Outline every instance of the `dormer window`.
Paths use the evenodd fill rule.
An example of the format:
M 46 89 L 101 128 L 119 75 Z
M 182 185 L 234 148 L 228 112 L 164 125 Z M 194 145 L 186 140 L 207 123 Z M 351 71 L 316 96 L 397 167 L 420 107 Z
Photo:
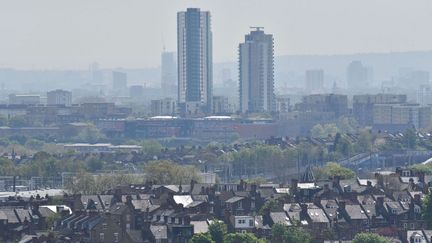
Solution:
M 394 215 L 395 214 L 397 213 L 397 209 L 393 209 L 395 208 L 391 209 L 391 211 Z

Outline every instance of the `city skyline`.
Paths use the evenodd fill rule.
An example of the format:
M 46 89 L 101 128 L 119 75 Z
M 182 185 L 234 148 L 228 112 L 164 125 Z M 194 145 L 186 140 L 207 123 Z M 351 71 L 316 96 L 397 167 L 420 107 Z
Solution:
M 252 25 L 265 26 L 267 30 L 275 35 L 280 42 L 275 51 L 279 55 L 314 54 L 337 54 L 423 50 L 431 50 L 432 37 L 427 31 L 423 31 L 432 20 L 430 14 L 432 7 L 430 1 L 418 0 L 414 4 L 403 1 L 348 1 L 332 0 L 324 2 L 314 1 L 307 3 L 288 1 L 275 1 L 271 4 L 259 0 L 249 1 L 240 0 L 230 4 L 231 8 L 226 10 L 226 1 L 184 1 L 178 2 L 156 1 L 139 1 L 131 0 L 126 4 L 110 1 L 87 1 L 80 4 L 47 0 L 40 0 L 37 4 L 29 2 L 22 8 L 21 1 L 2 3 L 0 25 L 4 37 L 0 46 L 0 68 L 8 67 L 28 69 L 49 69 L 58 68 L 85 69 L 89 63 L 96 61 L 104 67 L 155 67 L 160 63 L 160 52 L 165 44 L 169 52 L 176 49 L 175 13 L 188 7 L 199 7 L 213 13 L 215 62 L 232 61 L 236 59 L 236 45 L 242 38 L 242 34 Z M 13 29 L 8 23 L 14 22 Z M 152 8 L 146 8 L 152 2 Z

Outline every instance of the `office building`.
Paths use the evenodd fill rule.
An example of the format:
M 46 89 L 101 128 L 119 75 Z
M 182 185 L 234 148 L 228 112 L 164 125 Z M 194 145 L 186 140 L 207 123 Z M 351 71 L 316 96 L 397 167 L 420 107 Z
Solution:
M 212 107 L 213 114 L 218 115 L 224 115 L 232 113 L 232 110 L 230 109 L 231 105 L 230 105 L 228 97 L 224 96 L 213 96 Z
M 172 116 L 176 114 L 176 102 L 174 99 L 170 98 L 163 98 L 165 99 L 151 100 L 151 115 L 154 116 Z
M 9 98 L 9 104 L 16 105 L 37 105 L 41 103 L 41 99 L 40 95 L 32 94 L 10 94 L 8 98 Z
M 47 104 L 50 105 L 61 105 L 68 106 L 72 105 L 72 93 L 69 91 L 58 89 L 56 90 L 55 90 L 47 92 Z
M 324 71 L 321 69 L 316 69 L 312 70 L 306 70 L 305 77 L 306 75 L 305 86 L 307 92 L 322 91 L 324 87 Z
M 127 75 L 126 73 L 117 71 L 113 71 L 112 73 L 113 83 L 113 89 L 115 93 L 120 94 L 124 94 L 127 90 Z
M 245 36 L 245 41 L 239 45 L 239 73 L 240 80 L 239 84 L 240 98 L 240 113 L 263 112 L 270 112 L 275 111 L 274 77 L 274 52 L 273 35 L 263 33 L 265 32 L 259 27 L 255 27 L 257 28 Z
M 170 95 L 170 96 L 175 94 L 177 90 L 177 68 L 175 58 L 175 52 L 167 52 L 163 51 L 161 57 L 161 88 L 165 95 Z
M 181 103 L 182 114 L 196 113 L 196 108 L 202 109 L 206 114 L 211 112 L 213 72 L 212 69 L 212 43 L 211 20 L 210 12 L 202 11 L 198 8 L 188 8 L 187 11 L 178 12 L 177 16 L 178 38 L 178 98 L 179 106 Z M 187 110 L 189 107 L 193 107 L 194 111 Z
M 413 127 L 417 129 L 426 127 L 430 124 L 431 120 L 431 107 L 423 106 L 416 104 L 375 104 L 373 110 L 373 126 L 375 130 L 390 131 L 390 132 L 399 131 L 403 131 L 409 128 Z
M 361 61 L 354 61 L 349 64 L 349 65 L 347 69 L 347 85 L 351 92 L 355 92 L 359 90 L 363 90 L 368 88 L 371 85 L 373 77 L 373 73 L 372 68 L 364 66 Z
M 353 95 L 353 116 L 360 125 L 365 126 L 369 126 L 373 124 L 373 109 L 375 104 L 402 104 L 407 102 L 407 96 L 400 94 L 369 94 L 365 95 Z
M 285 113 L 290 111 L 290 98 L 288 97 L 283 96 L 279 96 L 277 97 L 276 98 L 276 112 L 281 113 Z
M 332 94 L 315 94 L 313 95 L 304 96 L 301 103 L 296 104 L 296 110 L 303 112 L 330 112 L 334 114 L 336 118 L 348 114 L 348 98 L 346 95 Z

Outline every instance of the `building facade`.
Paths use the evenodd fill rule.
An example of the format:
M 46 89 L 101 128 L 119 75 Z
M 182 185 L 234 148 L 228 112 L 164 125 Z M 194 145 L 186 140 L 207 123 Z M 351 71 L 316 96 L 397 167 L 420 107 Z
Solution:
M 153 100 L 151 102 L 151 115 L 156 116 L 171 116 L 176 114 L 176 102 L 174 99 L 170 98 L 163 98 L 165 99 Z
M 177 70 L 175 58 L 176 53 L 174 52 L 167 52 L 163 51 L 161 55 L 161 88 L 165 95 L 169 95 L 174 94 L 177 90 Z
M 178 38 L 178 103 L 190 103 L 199 104 L 200 108 L 205 112 L 211 112 L 213 74 L 212 67 L 212 43 L 211 20 L 210 12 L 206 11 L 202 11 L 198 8 L 188 8 L 187 11 L 178 12 L 177 16 Z M 184 111 L 183 114 L 188 114 L 188 111 Z M 184 105 L 185 109 L 190 106 Z
M 50 105 L 59 105 L 70 106 L 72 103 L 72 93 L 69 91 L 57 89 L 58 90 L 55 90 L 47 92 L 47 104 Z
M 373 121 L 373 108 L 375 104 L 402 104 L 407 102 L 407 96 L 400 94 L 368 94 L 364 95 L 353 95 L 353 116 L 360 125 L 364 126 L 368 126 L 372 125 Z
M 273 36 L 269 34 L 266 34 L 258 27 L 245 36 L 245 41 L 239 45 L 239 70 L 240 84 L 239 88 L 240 94 L 240 113 L 263 112 L 271 112 L 275 110 L 274 77 L 274 51 Z
M 307 92 L 309 92 L 322 91 L 324 87 L 324 71 L 321 69 L 314 69 L 312 70 L 306 70 L 305 77 L 306 75 L 305 85 Z

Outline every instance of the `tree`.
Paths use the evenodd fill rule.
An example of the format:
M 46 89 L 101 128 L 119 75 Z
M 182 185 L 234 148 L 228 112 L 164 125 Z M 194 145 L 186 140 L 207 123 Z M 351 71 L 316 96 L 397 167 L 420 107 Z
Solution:
M 200 233 L 196 234 L 193 234 L 195 235 L 191 238 L 190 243 L 214 243 L 216 242 L 212 240 L 211 236 L 207 233 Z
M 390 241 L 383 237 L 377 234 L 371 233 L 360 233 L 356 235 L 353 240 L 353 243 L 390 243 Z
M 265 215 L 266 213 L 273 212 L 279 209 L 280 209 L 280 207 L 277 201 L 273 199 L 271 199 L 264 204 L 259 211 L 260 216 L 261 215 Z
M 263 243 L 266 241 L 257 238 L 256 236 L 250 233 L 230 233 L 226 235 L 225 238 L 224 242 L 227 243 Z
M 213 241 L 217 243 L 222 243 L 224 242 L 224 238 L 227 232 L 227 227 L 225 223 L 221 221 L 215 221 L 209 225 L 209 232 Z
M 156 161 L 151 161 L 147 163 L 144 167 L 144 171 L 146 174 L 146 179 L 155 182 L 159 184 L 183 184 L 188 183 L 192 180 L 199 181 L 198 171 L 195 167 L 191 166 L 182 166 L 168 160 L 158 160 Z
M 423 205 L 424 203 L 423 210 L 423 217 L 427 224 L 429 228 L 432 228 L 432 189 L 429 189 L 428 195 L 424 198 L 424 200 Z
M 47 228 L 50 229 L 55 226 L 56 221 L 60 219 L 61 217 L 59 213 L 53 213 L 49 215 L 45 220 L 46 220 Z
M 328 162 L 325 167 L 321 168 L 317 170 L 317 175 L 321 175 L 320 174 L 325 178 L 338 176 L 339 177 L 342 179 L 349 179 L 354 178 L 355 174 L 353 171 L 340 165 L 340 164 L 333 162 Z
M 102 140 L 106 139 L 106 136 L 102 133 L 100 131 L 95 125 L 91 124 L 88 125 L 88 126 L 81 130 L 78 134 L 74 139 L 79 142 L 90 143 L 96 143 L 101 141 Z
M 9 119 L 9 126 L 12 127 L 24 127 L 29 126 L 31 125 L 25 116 L 14 116 Z
M 6 158 L 2 157 L 0 157 L 0 175 L 5 176 L 9 176 L 14 174 L 15 172 L 15 167 L 14 162 Z M 3 189 L 5 188 L 0 188 Z
M 408 148 L 413 149 L 416 147 L 417 143 L 417 136 L 416 132 L 414 128 L 409 128 L 411 129 L 407 129 L 403 134 L 403 138 L 402 141 L 404 145 Z
M 145 154 L 152 155 L 159 155 L 161 152 L 163 148 L 163 147 L 158 141 L 154 140 L 146 140 L 142 142 L 142 149 Z
M 295 226 L 291 226 L 289 227 L 285 225 L 281 224 L 274 224 L 272 228 L 273 242 L 295 243 L 308 243 L 312 242 L 312 240 L 309 233 L 306 232 L 306 231 L 299 227 Z
M 364 130 L 359 133 L 358 140 L 356 144 L 356 150 L 359 152 L 370 152 L 372 151 L 373 143 L 373 136 L 370 130 Z

